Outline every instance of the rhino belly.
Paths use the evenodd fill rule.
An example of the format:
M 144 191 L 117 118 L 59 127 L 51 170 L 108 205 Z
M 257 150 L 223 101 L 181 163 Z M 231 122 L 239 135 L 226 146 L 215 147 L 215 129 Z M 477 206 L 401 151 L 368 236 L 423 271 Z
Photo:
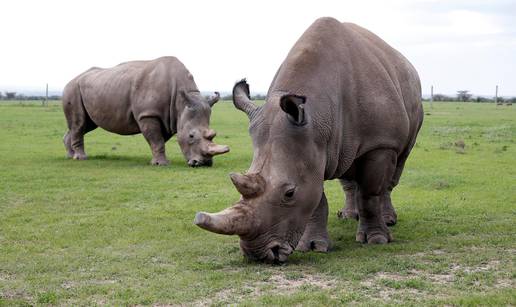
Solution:
M 85 109 L 92 120 L 96 125 L 110 132 L 123 135 L 131 135 L 140 133 L 139 127 L 133 115 L 130 103 L 125 103 L 124 99 L 116 100 L 88 100 L 87 97 L 84 101 Z

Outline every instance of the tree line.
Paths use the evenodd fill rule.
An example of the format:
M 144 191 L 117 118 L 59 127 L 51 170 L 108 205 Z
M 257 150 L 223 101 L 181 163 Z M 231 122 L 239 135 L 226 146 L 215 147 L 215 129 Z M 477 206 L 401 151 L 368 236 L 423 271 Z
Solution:
M 433 101 L 437 101 L 441 102 L 445 101 L 454 102 L 452 101 L 461 102 L 470 102 L 489 103 L 495 102 L 495 97 L 489 97 L 477 95 L 477 97 L 467 90 L 461 90 L 456 92 L 458 93 L 454 96 L 442 94 L 433 94 Z M 516 103 L 516 97 L 497 97 L 497 102 L 505 102 Z M 432 100 L 428 97 L 424 97 L 422 101 L 429 101 Z
M 467 90 L 459 90 L 455 96 L 448 95 L 442 94 L 433 94 L 433 101 L 441 102 L 446 101 L 471 102 L 475 102 L 484 103 L 495 102 L 495 98 L 493 97 L 479 96 L 481 95 L 476 96 L 471 93 Z M 20 94 L 16 92 L 7 91 L 3 92 L 0 91 L 0 100 L 45 100 L 45 96 L 35 95 L 28 95 Z M 516 97 L 498 97 L 497 102 L 505 102 L 516 103 Z M 251 97 L 254 100 L 265 100 L 267 95 L 257 94 Z M 47 98 L 50 100 L 60 100 L 62 96 L 58 95 L 52 95 Z M 232 95 L 226 95 L 221 97 L 222 100 L 232 100 Z M 423 101 L 429 101 L 432 100 L 428 97 L 423 97 Z
M 45 96 L 37 95 L 26 95 L 15 92 L 11 92 L 9 91 L 1 92 L 0 90 L 0 100 L 45 100 L 46 98 Z M 48 100 L 58 100 L 62 99 L 60 95 L 50 95 L 52 96 L 48 96 Z

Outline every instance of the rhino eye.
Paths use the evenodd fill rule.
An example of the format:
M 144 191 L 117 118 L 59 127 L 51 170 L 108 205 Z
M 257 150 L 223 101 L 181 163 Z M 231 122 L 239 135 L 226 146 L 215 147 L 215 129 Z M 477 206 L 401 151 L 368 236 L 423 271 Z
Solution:
M 285 200 L 289 200 L 290 199 L 294 196 L 295 190 L 295 188 L 293 188 L 289 189 L 286 193 L 285 191 L 284 197 L 285 195 Z

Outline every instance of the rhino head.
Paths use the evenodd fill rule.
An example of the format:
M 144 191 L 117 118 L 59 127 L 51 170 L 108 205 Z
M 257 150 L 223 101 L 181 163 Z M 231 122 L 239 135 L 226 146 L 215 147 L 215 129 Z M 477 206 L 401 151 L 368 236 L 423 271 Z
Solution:
M 182 152 L 188 164 L 193 167 L 202 166 L 211 166 L 213 162 L 213 156 L 229 152 L 229 147 L 226 145 L 218 145 L 213 142 L 216 132 L 209 128 L 209 124 L 211 113 L 211 107 L 218 101 L 220 96 L 218 92 L 215 92 L 215 96 L 207 100 L 198 92 L 181 92 L 185 103 L 184 108 L 179 117 L 177 128 L 177 138 Z
M 252 164 L 246 174 L 231 173 L 230 178 L 241 196 L 240 200 L 231 207 L 214 214 L 197 212 L 194 223 L 200 227 L 216 233 L 230 235 L 239 235 L 241 250 L 245 256 L 253 260 L 272 262 L 284 262 L 296 247 L 313 212 L 321 199 L 323 191 L 324 166 L 326 157 L 314 138 L 312 118 L 306 108 L 305 97 L 286 93 L 268 96 L 266 105 L 258 107 L 250 100 L 248 84 L 243 80 L 236 84 L 233 90 L 234 105 L 249 116 L 250 122 L 249 131 L 253 141 L 254 152 Z

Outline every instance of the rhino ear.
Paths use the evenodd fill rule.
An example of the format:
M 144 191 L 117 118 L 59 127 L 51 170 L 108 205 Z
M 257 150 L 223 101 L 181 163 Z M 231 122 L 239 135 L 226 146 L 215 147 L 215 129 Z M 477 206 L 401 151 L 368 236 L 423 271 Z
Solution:
M 301 126 L 306 124 L 306 118 L 305 114 L 304 105 L 307 97 L 292 94 L 288 94 L 281 97 L 280 102 L 280 106 L 283 111 L 287 114 L 290 121 L 296 125 Z
M 193 108 L 194 107 L 200 103 L 199 97 L 200 97 L 198 92 L 189 92 L 182 90 L 180 91 L 183 98 L 186 104 L 186 106 Z

